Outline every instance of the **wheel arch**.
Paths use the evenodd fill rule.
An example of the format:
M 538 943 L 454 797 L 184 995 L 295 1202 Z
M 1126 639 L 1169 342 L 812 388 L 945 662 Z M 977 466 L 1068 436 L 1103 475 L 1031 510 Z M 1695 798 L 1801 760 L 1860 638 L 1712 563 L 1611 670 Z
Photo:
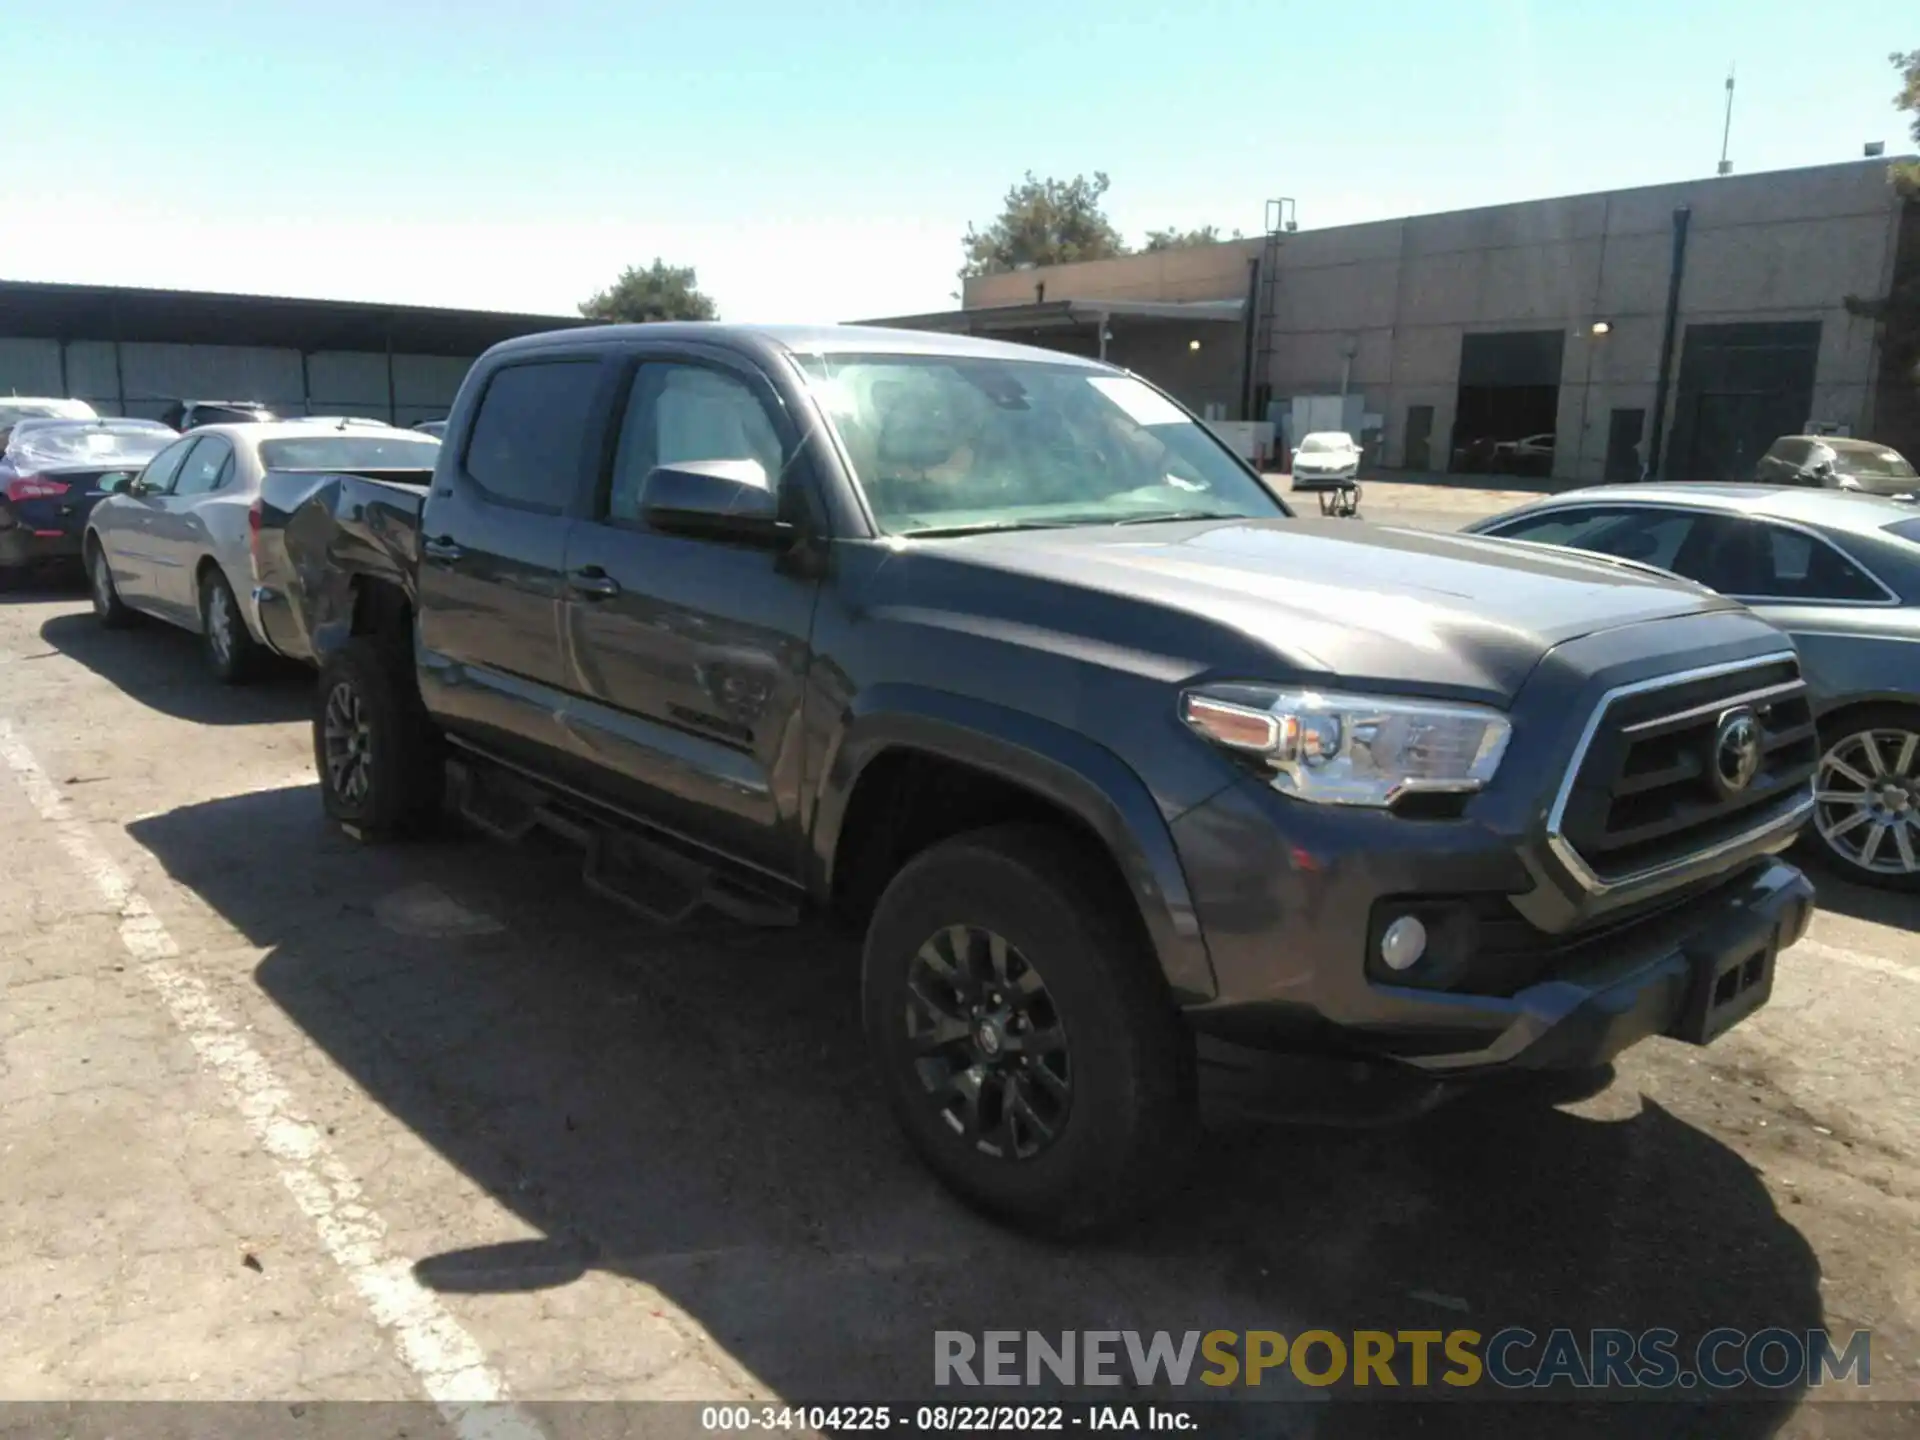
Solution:
M 1013 818 L 1055 819 L 1097 845 L 1128 892 L 1170 990 L 1181 1004 L 1205 1001 L 1217 990 L 1188 885 L 1164 817 L 1143 780 L 1114 754 L 1086 737 L 1032 716 L 974 699 L 914 687 L 888 686 L 861 696 L 824 769 L 813 815 L 810 861 L 815 892 L 859 909 L 858 867 L 877 867 L 886 878 L 922 848 L 959 830 Z M 943 805 L 946 781 L 978 777 L 974 785 L 961 784 L 957 810 L 908 816 L 904 832 L 886 824 L 901 794 Z
M 1838 734 L 1865 712 L 1893 708 L 1906 710 L 1920 723 L 1920 699 L 1911 692 L 1886 691 L 1869 693 L 1852 693 L 1816 713 L 1816 724 L 1823 750 L 1831 737 Z

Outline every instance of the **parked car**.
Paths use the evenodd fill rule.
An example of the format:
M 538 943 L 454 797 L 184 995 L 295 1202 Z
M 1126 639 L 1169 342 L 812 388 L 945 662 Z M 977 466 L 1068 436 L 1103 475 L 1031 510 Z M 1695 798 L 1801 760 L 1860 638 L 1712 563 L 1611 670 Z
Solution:
M 1868 496 L 1756 486 L 1643 484 L 1574 491 L 1468 526 L 1470 531 L 1594 551 L 1659 566 L 1741 601 L 1793 638 L 1811 696 L 1820 742 L 1814 830 L 1825 858 L 1847 878 L 1888 887 L 1920 890 L 1920 521 L 1909 506 Z
M 142 612 L 199 633 L 212 672 L 227 684 L 244 681 L 257 666 L 262 643 L 254 574 L 256 504 L 262 475 L 277 468 L 313 472 L 360 470 L 377 475 L 422 477 L 430 471 L 439 442 L 388 427 L 376 430 L 302 421 L 201 427 L 173 440 L 125 487 L 96 505 L 85 530 L 84 555 L 95 611 L 104 624 L 118 627 Z
M 883 330 L 656 325 L 575 329 L 494 346 L 462 383 L 430 487 L 271 472 L 263 482 L 260 555 L 266 629 L 277 648 L 321 659 L 312 742 L 326 813 L 368 841 L 429 824 L 444 797 L 500 835 L 544 825 L 587 844 L 590 883 L 660 921 L 706 906 L 771 925 L 826 907 L 862 928 L 866 1036 L 895 1116 L 929 1165 L 972 1204 L 1056 1232 L 1094 1225 L 1140 1205 L 1169 1176 L 1190 1129 L 1197 1048 L 1229 1069 L 1269 1051 L 1327 1048 L 1442 1078 L 1594 1065 L 1650 1034 L 1706 1043 L 1768 1000 L 1776 955 L 1804 931 L 1812 887 L 1779 858 L 1812 809 L 1813 728 L 1797 660 L 1781 635 L 1733 601 L 1643 568 L 1476 537 L 1297 519 L 1207 427 L 1141 380 L 1093 361 L 963 336 Z M 1683 763 L 1720 777 L 1701 800 Z
M 1317 432 L 1306 435 L 1292 453 L 1292 490 L 1296 493 L 1319 494 L 1322 514 L 1352 515 L 1357 512 L 1361 491 L 1356 480 L 1362 453 L 1352 437 L 1344 432 Z
M 1357 477 L 1361 451 L 1351 436 L 1343 432 L 1317 432 L 1306 435 L 1292 452 L 1293 487 L 1296 491 L 1335 488 Z
M 272 409 L 263 404 L 245 401 L 175 400 L 161 415 L 162 422 L 182 433 L 210 425 L 271 422 L 279 418 Z
M 1495 442 L 1491 459 L 1491 470 L 1500 473 L 1533 476 L 1547 476 L 1552 472 L 1555 451 L 1556 435 L 1552 432 L 1545 432 L 1507 441 Z
M 147 420 L 21 418 L 12 423 L 0 452 L 0 584 L 29 568 L 51 562 L 78 562 L 87 519 L 98 502 L 133 476 L 174 437 L 168 427 Z
M 411 428 L 417 431 L 437 438 L 443 435 L 447 425 L 447 420 L 442 419 L 419 422 Z
M 1774 442 L 1756 466 L 1754 481 L 1764 484 L 1794 485 L 1865 492 L 1869 494 L 1913 498 L 1920 490 L 1920 480 L 1913 465 L 1899 452 L 1879 443 L 1852 439 L 1803 435 L 1782 437 Z

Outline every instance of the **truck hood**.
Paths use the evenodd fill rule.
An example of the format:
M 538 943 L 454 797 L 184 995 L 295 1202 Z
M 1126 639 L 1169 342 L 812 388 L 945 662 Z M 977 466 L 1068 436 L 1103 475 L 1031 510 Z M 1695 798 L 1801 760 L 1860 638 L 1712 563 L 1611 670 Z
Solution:
M 1061 584 L 1096 589 L 1226 626 L 1270 649 L 1292 674 L 1504 701 L 1512 698 L 1542 657 L 1556 645 L 1594 632 L 1668 617 L 1739 608 L 1735 602 L 1675 577 L 1594 557 L 1486 537 L 1371 525 L 1357 520 L 1274 519 L 1127 527 L 1099 526 L 989 534 L 920 543 L 960 559 Z M 1202 669 L 1216 668 L 1224 656 L 1182 656 Z

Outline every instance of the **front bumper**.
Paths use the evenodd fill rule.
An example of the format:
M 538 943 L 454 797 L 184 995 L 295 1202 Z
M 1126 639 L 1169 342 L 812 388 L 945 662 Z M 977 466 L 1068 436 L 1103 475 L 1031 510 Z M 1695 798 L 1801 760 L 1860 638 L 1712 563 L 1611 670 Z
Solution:
M 1304 471 L 1296 469 L 1292 474 L 1292 489 L 1297 492 L 1311 492 L 1319 490 L 1339 488 L 1353 484 L 1357 478 L 1357 467 L 1349 467 L 1335 471 L 1318 470 Z
M 1705 1046 L 1769 1001 L 1778 957 L 1802 937 L 1813 912 L 1814 887 L 1796 868 L 1767 858 L 1698 900 L 1671 908 L 1648 922 L 1575 951 L 1550 976 L 1507 996 L 1424 991 L 1374 984 L 1379 1016 L 1343 1025 L 1325 1050 L 1394 1063 L 1434 1078 L 1460 1078 L 1524 1070 L 1583 1070 L 1602 1065 L 1641 1040 L 1661 1036 Z M 1253 1065 L 1252 1014 L 1238 1013 L 1223 1042 L 1205 1009 L 1190 1012 L 1216 1063 Z

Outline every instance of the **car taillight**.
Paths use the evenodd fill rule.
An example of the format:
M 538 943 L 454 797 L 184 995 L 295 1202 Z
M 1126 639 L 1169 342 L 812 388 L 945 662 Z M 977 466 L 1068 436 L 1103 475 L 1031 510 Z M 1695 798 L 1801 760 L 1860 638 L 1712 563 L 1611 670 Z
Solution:
M 4 483 L 4 491 L 8 499 L 15 502 L 54 497 L 67 494 L 70 487 L 67 483 L 36 475 L 15 476 Z
M 260 543 L 262 520 L 262 499 L 256 498 L 249 507 L 248 515 L 250 556 L 256 581 L 259 575 Z

